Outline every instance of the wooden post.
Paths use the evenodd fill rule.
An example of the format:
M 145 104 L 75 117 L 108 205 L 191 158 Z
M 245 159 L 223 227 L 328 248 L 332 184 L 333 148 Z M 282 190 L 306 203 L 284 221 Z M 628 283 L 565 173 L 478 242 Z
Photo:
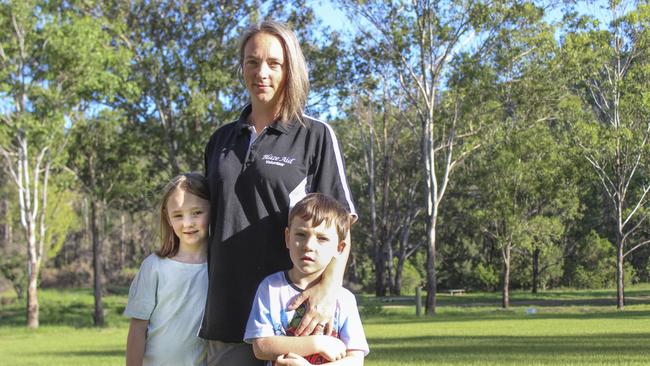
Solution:
M 416 316 L 420 316 L 421 314 L 422 303 L 421 296 L 421 286 L 417 286 L 416 289 Z

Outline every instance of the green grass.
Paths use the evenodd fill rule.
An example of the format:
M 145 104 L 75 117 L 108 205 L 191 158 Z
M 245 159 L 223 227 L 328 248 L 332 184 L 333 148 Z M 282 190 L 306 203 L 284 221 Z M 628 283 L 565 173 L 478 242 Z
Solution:
M 360 297 L 359 302 L 371 308 L 375 314 L 364 316 L 364 326 L 371 349 L 365 364 L 370 366 L 461 365 L 650 365 L 650 284 L 631 287 L 627 293 L 632 298 L 623 312 L 615 311 L 612 290 L 594 291 L 549 291 L 534 295 L 521 292 L 513 292 L 513 303 L 520 304 L 505 310 L 499 309 L 499 294 L 471 293 L 461 296 L 440 295 L 437 315 L 433 317 L 415 317 L 412 297 L 397 298 L 389 302 L 366 296 Z M 105 297 L 107 326 L 100 329 L 92 328 L 93 299 L 91 290 L 41 290 L 41 328 L 34 330 L 24 329 L 24 305 L 0 298 L 0 329 L 0 363 L 8 365 L 122 365 L 128 320 L 120 316 L 126 303 L 124 291 Z M 527 310 L 535 307 L 536 314 L 527 314 Z

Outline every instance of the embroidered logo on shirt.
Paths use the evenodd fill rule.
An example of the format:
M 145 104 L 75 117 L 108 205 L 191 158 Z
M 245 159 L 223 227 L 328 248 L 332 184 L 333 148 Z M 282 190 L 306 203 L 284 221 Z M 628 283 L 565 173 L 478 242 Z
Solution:
M 296 159 L 294 158 L 283 156 L 278 156 L 270 154 L 266 154 L 262 156 L 262 160 L 264 160 L 266 164 L 275 165 L 279 166 L 292 165 L 293 163 Z

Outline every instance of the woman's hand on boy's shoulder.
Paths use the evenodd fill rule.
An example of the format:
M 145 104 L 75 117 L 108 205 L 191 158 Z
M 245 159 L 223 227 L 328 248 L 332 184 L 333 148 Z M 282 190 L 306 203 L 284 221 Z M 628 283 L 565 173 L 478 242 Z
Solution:
M 301 322 L 297 328 L 295 334 L 300 336 L 318 334 L 331 335 L 333 332 L 333 319 L 336 307 L 338 287 L 330 288 L 322 282 L 302 292 L 300 295 L 296 296 L 288 308 L 289 310 L 296 309 L 303 303 L 306 302 L 306 311 Z M 324 329 L 317 329 L 322 327 Z

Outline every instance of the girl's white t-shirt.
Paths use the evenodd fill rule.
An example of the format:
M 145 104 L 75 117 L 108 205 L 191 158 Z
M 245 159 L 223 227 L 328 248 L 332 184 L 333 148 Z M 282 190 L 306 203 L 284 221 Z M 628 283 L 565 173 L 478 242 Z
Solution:
M 161 258 L 153 253 L 143 261 L 139 272 L 132 282 L 129 292 L 128 303 L 124 312 L 125 316 L 149 321 L 143 365 L 206 365 L 207 342 L 197 336 L 203 316 L 202 312 L 206 301 L 208 281 L 207 263 L 196 264 L 184 263 L 167 258 Z

